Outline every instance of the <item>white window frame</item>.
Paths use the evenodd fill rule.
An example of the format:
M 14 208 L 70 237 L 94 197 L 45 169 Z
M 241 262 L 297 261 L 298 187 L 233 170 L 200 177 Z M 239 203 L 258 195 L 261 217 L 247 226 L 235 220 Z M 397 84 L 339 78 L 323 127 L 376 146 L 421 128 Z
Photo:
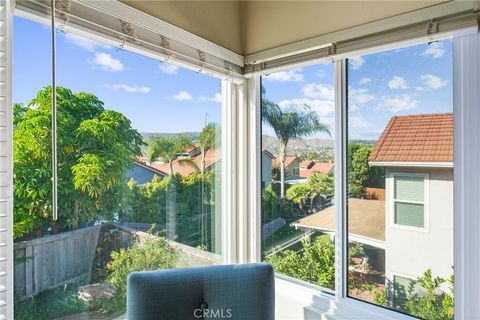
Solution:
M 480 160 L 478 149 L 479 128 L 476 121 L 480 116 L 480 92 L 476 89 L 480 76 L 480 39 L 473 40 L 468 35 L 454 41 L 454 90 L 455 134 L 454 225 L 455 286 L 455 314 L 458 319 L 473 319 L 480 318 L 478 303 L 480 299 L 480 275 L 477 267 L 480 263 L 478 252 L 480 244 L 480 220 L 476 214 L 480 205 L 479 193 L 480 187 L 477 182 L 480 177 L 480 171 L 477 164 Z M 230 115 L 232 121 L 243 126 L 243 138 L 233 137 L 227 141 L 238 142 L 247 137 L 248 143 L 241 146 L 245 150 L 238 152 L 244 157 L 237 163 L 238 171 L 230 165 L 228 175 L 248 175 L 228 183 L 243 185 L 242 197 L 233 196 L 243 201 L 247 196 L 248 206 L 228 213 L 233 228 L 239 233 L 228 242 L 231 263 L 260 261 L 261 240 L 260 189 L 261 184 L 260 165 L 261 154 L 260 94 L 260 72 L 244 76 L 249 80 L 245 82 L 238 82 L 223 96 L 223 103 L 236 103 L 236 112 Z M 346 285 L 347 270 L 345 208 L 346 200 L 344 195 L 346 183 L 345 169 L 346 119 L 346 60 L 338 58 L 336 62 L 335 71 L 336 119 L 336 136 L 338 142 L 336 146 L 335 186 L 339 196 L 335 197 L 336 205 L 336 290 L 334 295 L 280 278 L 276 278 L 276 291 L 293 295 L 291 300 L 302 301 L 318 314 L 341 318 L 396 319 L 411 319 L 413 317 L 348 297 Z M 8 54 L 11 48 L 7 48 L 7 81 L 11 76 L 11 58 Z M 222 203 L 222 211 L 235 207 L 232 199 Z M 8 296 L 8 308 L 13 311 L 13 294 Z M 312 60 L 307 63 L 293 64 L 289 66 L 314 64 L 322 60 Z M 11 98 L 11 88 L 7 86 L 6 93 L 7 99 Z M 235 227 L 239 215 L 245 215 L 240 219 L 245 219 Z M 13 290 L 11 278 L 9 287 Z M 11 19 L 14 12 L 9 12 Z
M 392 228 L 410 231 L 424 232 L 428 234 L 429 230 L 430 212 L 429 207 L 429 188 L 430 182 L 428 173 L 410 172 L 390 172 L 389 177 L 389 192 L 388 197 L 389 207 L 388 211 L 389 221 L 389 226 Z M 424 202 L 401 200 L 395 199 L 395 177 L 420 177 L 424 179 Z M 420 204 L 424 206 L 423 218 L 424 222 L 424 227 L 419 227 L 409 226 L 395 223 L 395 202 L 403 203 Z

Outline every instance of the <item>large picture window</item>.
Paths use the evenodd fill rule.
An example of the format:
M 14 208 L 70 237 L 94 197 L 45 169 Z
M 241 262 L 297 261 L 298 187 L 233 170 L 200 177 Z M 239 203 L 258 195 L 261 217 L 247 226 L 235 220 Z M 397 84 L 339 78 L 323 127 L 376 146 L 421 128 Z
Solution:
M 50 29 L 24 18 L 14 17 L 14 89 L 15 115 L 14 142 L 15 206 L 14 210 L 15 298 L 15 319 L 52 319 L 70 315 L 84 319 L 124 313 L 127 277 L 130 272 L 216 264 L 222 263 L 221 205 L 222 117 L 221 80 L 122 50 L 69 33 L 57 32 L 57 76 L 56 99 L 57 103 L 58 219 L 52 218 L 51 145 L 51 106 Z
M 347 77 L 347 202 L 348 260 L 348 296 L 423 318 L 432 319 L 453 319 L 453 141 L 452 40 L 445 40 L 356 57 L 348 58 Z
M 299 69 L 293 69 L 272 74 L 262 77 L 262 105 L 261 109 L 262 127 L 262 258 L 273 265 L 278 274 L 304 281 L 332 290 L 335 286 L 335 249 L 334 244 L 335 230 L 334 149 L 335 135 L 333 73 L 333 63 L 327 63 Z

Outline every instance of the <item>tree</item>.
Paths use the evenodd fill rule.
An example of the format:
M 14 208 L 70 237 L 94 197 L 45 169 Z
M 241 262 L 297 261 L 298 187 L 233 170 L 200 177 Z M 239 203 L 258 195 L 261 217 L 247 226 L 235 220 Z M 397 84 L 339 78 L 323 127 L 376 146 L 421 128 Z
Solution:
M 163 136 L 158 138 L 154 138 L 148 143 L 147 158 L 149 162 L 152 162 L 159 158 L 164 161 L 169 163 L 169 174 L 173 176 L 173 162 L 180 157 L 180 156 L 186 149 L 192 145 L 192 141 L 188 136 L 180 134 L 181 135 L 167 136 Z M 190 165 L 195 165 L 190 161 L 185 159 L 181 162 Z
M 202 130 L 199 136 L 199 143 L 201 150 L 201 173 L 202 177 L 201 184 L 202 188 L 201 193 L 201 217 L 200 221 L 201 243 L 202 246 L 207 247 L 207 225 L 205 220 L 206 208 L 206 202 L 209 200 L 205 191 L 205 180 L 203 177 L 205 173 L 206 167 L 206 153 L 210 150 L 215 148 L 217 144 L 218 139 L 220 136 L 220 128 L 217 124 L 213 123 L 208 123 Z
M 57 87 L 58 179 L 58 221 L 52 221 L 51 216 L 52 203 L 51 197 L 51 87 L 46 87 L 38 92 L 35 98 L 26 106 L 14 105 L 14 151 L 15 239 L 32 231 L 43 232 L 50 226 L 54 232 L 78 228 L 80 223 L 93 221 L 97 216 L 111 214 L 119 208 L 119 204 L 126 187 L 126 172 L 131 168 L 134 157 L 140 155 L 143 142 L 141 135 L 132 127 L 130 122 L 123 114 L 110 110 L 105 110 L 102 102 L 94 95 L 86 93 L 74 93 L 70 90 L 62 87 Z
M 359 197 L 363 196 L 365 187 L 377 187 L 384 188 L 384 169 L 379 167 L 371 167 L 369 164 L 369 158 L 373 149 L 373 145 L 361 144 L 349 144 L 349 151 L 348 174 L 348 184 L 349 192 L 352 196 Z
M 287 190 L 286 197 L 288 199 L 299 205 L 300 209 L 304 209 L 304 208 L 309 202 L 311 210 L 313 206 L 312 204 L 313 200 L 319 197 L 325 197 L 334 195 L 334 180 L 333 176 L 317 172 L 308 178 L 306 182 L 297 184 L 294 185 Z
M 285 188 L 284 184 L 285 174 L 285 168 L 286 150 L 288 142 L 292 139 L 299 139 L 305 136 L 309 136 L 317 132 L 322 132 L 330 134 L 328 126 L 320 122 L 317 113 L 310 111 L 309 107 L 305 106 L 303 111 L 296 111 L 290 108 L 290 111 L 284 111 L 277 105 L 266 99 L 263 99 L 261 111 L 262 121 L 272 127 L 279 140 L 279 153 L 281 189 L 280 194 L 281 198 L 284 198 L 285 194 Z

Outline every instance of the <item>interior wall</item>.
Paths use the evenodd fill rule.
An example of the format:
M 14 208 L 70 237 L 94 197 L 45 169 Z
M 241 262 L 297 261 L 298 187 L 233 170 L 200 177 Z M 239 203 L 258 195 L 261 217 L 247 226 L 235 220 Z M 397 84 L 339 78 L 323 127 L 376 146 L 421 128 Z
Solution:
M 239 54 L 243 54 L 244 50 L 241 34 L 240 7 L 239 1 L 184 1 L 120 0 L 122 2 L 134 8 L 147 13 L 160 19 L 199 36 Z

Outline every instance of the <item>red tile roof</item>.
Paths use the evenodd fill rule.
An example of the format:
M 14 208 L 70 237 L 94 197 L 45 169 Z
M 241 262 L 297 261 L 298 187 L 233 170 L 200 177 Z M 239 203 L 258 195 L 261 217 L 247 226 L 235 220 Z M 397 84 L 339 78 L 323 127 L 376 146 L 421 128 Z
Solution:
M 300 163 L 300 168 L 301 166 L 300 170 L 304 170 L 309 169 L 315 164 L 315 162 L 311 160 L 305 160 Z M 307 169 L 302 169 L 302 167 L 304 167 Z
M 193 173 L 199 171 L 195 167 L 185 162 L 180 159 L 176 159 L 173 163 L 173 171 L 183 176 L 186 176 Z M 205 168 L 208 169 L 212 166 L 219 160 L 221 155 L 220 151 L 211 149 L 206 152 L 205 159 Z M 155 162 L 148 165 L 164 172 L 170 173 L 169 163 L 164 163 Z M 196 166 L 200 169 L 201 167 L 201 153 L 191 159 Z
M 442 114 L 433 114 L 402 116 L 397 116 L 392 118 L 384 130 L 370 155 L 369 162 L 442 162 L 453 163 L 453 113 L 444 113 Z
M 304 170 L 300 170 L 300 176 L 303 177 L 308 177 L 312 175 L 317 172 L 324 174 L 328 174 L 332 171 L 334 167 L 334 163 L 328 162 L 321 162 L 319 163 L 315 163 L 309 168 L 311 169 Z
M 285 168 L 286 168 L 296 160 L 300 160 L 296 157 L 292 156 L 287 156 L 285 159 Z M 279 166 L 280 164 L 279 158 L 278 157 L 274 159 L 273 160 L 273 165 L 275 166 Z

